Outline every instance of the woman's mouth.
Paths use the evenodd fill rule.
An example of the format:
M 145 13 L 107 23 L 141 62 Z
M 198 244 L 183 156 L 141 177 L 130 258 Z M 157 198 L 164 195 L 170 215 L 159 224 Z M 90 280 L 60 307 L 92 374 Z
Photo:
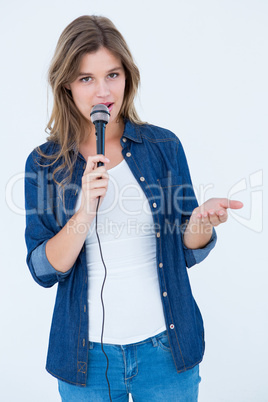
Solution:
M 111 114 L 111 111 L 113 107 L 113 105 L 114 103 L 107 102 L 105 103 L 101 103 L 104 104 L 106 106 L 107 106 L 108 109 Z

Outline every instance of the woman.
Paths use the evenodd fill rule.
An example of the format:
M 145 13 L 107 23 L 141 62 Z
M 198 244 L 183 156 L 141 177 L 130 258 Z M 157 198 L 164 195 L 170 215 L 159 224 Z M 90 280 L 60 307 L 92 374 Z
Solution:
M 199 364 L 204 354 L 204 334 L 201 314 L 192 295 L 186 269 L 203 260 L 214 246 L 216 241 L 215 226 L 227 220 L 227 208 L 242 208 L 241 202 L 224 199 L 210 199 L 198 208 L 185 156 L 180 140 L 168 130 L 143 123 L 138 117 L 134 104 L 140 76 L 126 43 L 111 21 L 104 17 L 84 16 L 72 22 L 61 34 L 49 72 L 49 82 L 53 90 L 54 104 L 48 127 L 50 134 L 46 143 L 34 150 L 27 159 L 25 181 L 27 262 L 33 277 L 41 286 L 49 287 L 58 282 L 58 288 L 51 328 L 46 369 L 59 381 L 59 391 L 63 401 L 101 401 L 114 400 L 127 401 L 130 392 L 134 401 L 197 401 L 199 378 Z M 110 120 L 106 128 L 105 155 L 96 155 L 96 136 L 90 113 L 93 106 L 104 103 L 110 111 Z M 103 329 L 103 313 L 100 295 L 105 272 L 102 260 L 107 264 L 107 277 L 104 289 L 105 320 Z M 97 226 L 101 247 L 100 251 L 96 233 L 96 209 L 100 197 Z M 101 342 L 109 362 L 108 378 L 105 374 L 106 361 Z

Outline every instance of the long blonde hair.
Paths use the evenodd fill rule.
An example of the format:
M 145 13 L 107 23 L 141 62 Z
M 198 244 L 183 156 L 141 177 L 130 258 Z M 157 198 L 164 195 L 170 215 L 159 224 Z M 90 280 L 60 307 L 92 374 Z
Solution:
M 73 167 L 77 158 L 79 145 L 85 138 L 88 121 L 81 113 L 76 106 L 72 97 L 71 91 L 66 88 L 67 84 L 73 82 L 78 76 L 80 63 L 83 56 L 88 53 L 95 52 L 103 46 L 113 53 L 116 57 L 120 58 L 125 71 L 126 78 L 124 98 L 121 109 L 119 113 L 119 117 L 124 117 L 137 124 L 143 124 L 136 111 L 134 104 L 134 99 L 137 92 L 140 80 L 140 74 L 127 45 L 122 35 L 108 18 L 99 16 L 81 16 L 69 24 L 62 33 L 58 41 L 53 59 L 52 59 L 48 74 L 48 80 L 52 89 L 54 102 L 52 112 L 46 129 L 49 133 L 47 140 L 59 144 L 59 150 L 54 154 L 49 156 L 43 153 L 39 147 L 37 149 L 38 153 L 48 161 L 48 159 L 52 160 L 51 165 L 55 163 L 61 158 L 62 163 L 53 171 L 53 180 L 62 187 L 71 180 L 73 171 Z M 60 182 L 56 180 L 55 174 L 66 168 L 69 172 L 69 176 L 63 178 Z

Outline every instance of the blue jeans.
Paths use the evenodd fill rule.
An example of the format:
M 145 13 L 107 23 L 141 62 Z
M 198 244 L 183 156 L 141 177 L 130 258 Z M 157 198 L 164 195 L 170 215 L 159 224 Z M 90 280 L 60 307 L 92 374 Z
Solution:
M 171 352 L 166 331 L 140 342 L 127 345 L 121 345 L 103 344 L 103 348 L 109 359 L 108 379 L 110 384 L 112 401 L 121 402 L 129 401 L 130 392 L 134 402 L 196 402 L 198 399 L 198 390 L 201 379 L 199 375 L 199 367 L 198 365 L 191 369 L 181 373 L 177 373 Z M 106 358 L 102 351 L 100 343 L 89 342 L 89 359 L 87 387 L 80 387 L 58 380 L 60 394 L 63 402 L 99 402 L 101 401 L 110 402 L 108 386 L 105 375 L 106 367 Z

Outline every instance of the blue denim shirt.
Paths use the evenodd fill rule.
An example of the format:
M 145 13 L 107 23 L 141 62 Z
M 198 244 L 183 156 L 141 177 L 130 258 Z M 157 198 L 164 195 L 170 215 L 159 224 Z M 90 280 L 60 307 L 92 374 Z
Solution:
M 190 267 L 202 261 L 214 246 L 216 241 L 215 229 L 209 243 L 202 249 L 193 250 L 185 247 L 182 240 L 183 232 L 194 208 L 198 206 L 194 192 L 184 151 L 180 141 L 173 133 L 165 129 L 150 125 L 136 125 L 126 120 L 124 133 L 121 139 L 122 154 L 146 196 L 153 216 L 156 240 L 156 257 L 160 291 L 171 350 L 177 372 L 186 371 L 202 361 L 205 343 L 202 317 L 191 291 L 186 267 Z M 52 172 L 61 162 L 51 166 L 34 151 L 28 157 L 26 162 L 25 185 L 26 225 L 25 236 L 27 248 L 27 263 L 34 280 L 43 287 L 50 287 L 57 283 L 58 287 L 51 327 L 46 368 L 49 373 L 63 381 L 82 386 L 86 385 L 88 361 L 88 328 L 90 321 L 88 314 L 88 281 L 85 246 L 84 245 L 73 267 L 65 274 L 56 271 L 46 257 L 45 248 L 46 242 L 62 229 L 73 214 L 86 162 L 82 155 L 78 153 L 71 182 L 67 187 L 64 199 L 52 179 Z M 59 148 L 54 142 L 47 142 L 40 147 L 44 153 L 51 155 Z

